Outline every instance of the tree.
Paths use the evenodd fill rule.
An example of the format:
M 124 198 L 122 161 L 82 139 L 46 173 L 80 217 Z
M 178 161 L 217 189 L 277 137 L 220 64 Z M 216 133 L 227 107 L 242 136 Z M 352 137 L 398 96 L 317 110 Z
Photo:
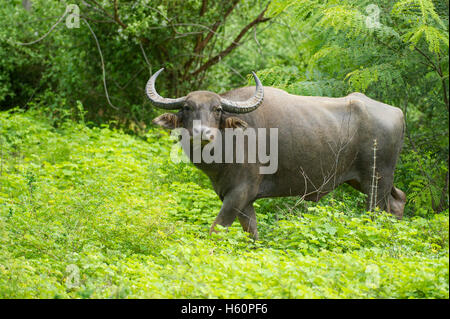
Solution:
M 416 206 L 422 206 L 427 202 L 436 213 L 448 208 L 448 52 L 449 45 L 448 30 L 448 2 L 425 0 L 379 1 L 375 4 L 371 1 L 357 0 L 335 1 L 299 0 L 301 1 L 282 0 L 274 2 L 269 11 L 270 16 L 283 17 L 289 20 L 289 24 L 306 35 L 301 40 L 296 58 L 298 69 L 303 70 L 303 75 L 294 79 L 285 74 L 271 79 L 271 69 L 262 72 L 276 85 L 279 78 L 289 79 L 283 83 L 287 89 L 295 93 L 307 95 L 313 93 L 341 96 L 352 91 L 361 91 L 374 98 L 402 108 L 406 116 L 407 130 L 407 140 L 403 158 L 408 158 L 405 162 L 414 161 L 414 169 L 406 165 L 400 165 L 400 172 L 410 184 L 408 188 L 410 202 L 419 201 Z M 279 74 L 290 73 L 278 70 Z
M 11 21 L 2 21 L 6 32 L 0 39 L 5 48 L 5 57 L 14 52 L 22 57 L 20 64 L 30 55 L 37 56 L 35 61 L 28 59 L 28 69 L 42 70 L 33 75 L 34 85 L 39 87 L 33 96 L 38 96 L 49 91 L 60 91 L 74 105 L 77 99 L 86 105 L 91 119 L 118 115 L 123 118 L 148 121 L 149 105 L 144 98 L 143 89 L 150 74 L 162 67 L 166 67 L 159 90 L 169 96 L 179 96 L 208 85 L 215 81 L 205 80 L 211 68 L 227 59 L 237 48 L 250 39 L 250 31 L 269 20 L 265 15 L 269 4 L 268 0 L 241 1 L 237 0 L 223 1 L 194 0 L 120 1 L 98 1 L 94 0 L 61 2 L 56 7 L 53 1 L 36 2 L 29 13 L 13 4 L 3 7 L 4 15 L 11 17 Z M 68 4 L 76 4 L 80 7 L 81 29 L 67 29 L 62 22 L 55 26 L 54 22 L 62 16 Z M 13 106 L 16 102 L 25 103 L 33 92 L 20 97 L 22 93 L 9 90 L 9 96 L 4 103 Z M 24 32 L 18 31 L 18 24 L 12 17 L 19 15 L 27 25 Z M 10 79 L 9 83 L 24 82 L 22 77 L 12 77 L 10 72 L 5 72 L 5 77 Z M 51 32 L 42 39 L 38 38 L 50 28 Z M 34 44 L 22 47 L 18 42 Z M 244 75 L 251 70 L 240 70 Z

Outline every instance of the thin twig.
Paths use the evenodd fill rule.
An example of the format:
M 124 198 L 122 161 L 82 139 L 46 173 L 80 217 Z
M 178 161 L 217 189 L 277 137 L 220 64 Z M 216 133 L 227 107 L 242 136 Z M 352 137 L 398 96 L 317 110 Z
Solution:
M 118 110 L 119 108 L 113 105 L 110 100 L 107 87 L 106 80 L 106 73 L 105 69 L 104 60 L 100 45 L 98 41 L 97 37 L 89 24 L 86 19 L 82 18 L 82 19 L 87 25 L 95 40 L 98 50 L 101 60 L 102 69 L 103 81 L 105 93 L 107 100 L 110 106 L 115 109 Z
M 150 76 L 152 76 L 152 66 L 148 59 L 144 49 L 140 40 L 139 45 L 140 47 L 144 57 L 144 59 L 148 67 Z
M 376 190 L 377 184 L 376 161 L 377 141 L 378 140 L 374 139 L 373 144 L 373 159 L 372 174 L 372 178 L 371 189 L 370 198 L 369 211 L 373 211 L 376 205 Z
M 56 27 L 63 19 L 66 15 L 67 14 L 67 10 L 65 10 L 64 14 L 60 17 L 56 23 L 50 28 L 48 32 L 44 34 L 44 35 L 36 40 L 35 40 L 31 42 L 25 43 L 17 42 L 18 45 L 25 46 L 34 44 L 42 40 L 48 36 Z

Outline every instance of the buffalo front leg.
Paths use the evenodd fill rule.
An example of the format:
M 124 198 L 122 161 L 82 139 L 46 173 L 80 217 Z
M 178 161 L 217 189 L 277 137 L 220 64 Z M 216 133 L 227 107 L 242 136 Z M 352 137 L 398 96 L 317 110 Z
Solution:
M 228 227 L 232 225 L 237 216 L 238 216 L 245 231 L 249 231 L 252 235 L 257 234 L 256 229 L 256 221 L 255 214 L 253 208 L 252 203 L 254 199 L 254 194 L 248 188 L 244 187 L 240 187 L 233 190 L 226 194 L 224 198 L 222 206 L 218 215 L 212 225 L 210 231 L 210 235 L 213 231 L 216 232 L 215 227 L 216 225 L 220 225 L 224 227 Z M 250 223 L 246 221 L 241 221 L 241 216 L 245 216 L 245 214 L 250 217 L 250 219 L 254 220 L 254 224 Z

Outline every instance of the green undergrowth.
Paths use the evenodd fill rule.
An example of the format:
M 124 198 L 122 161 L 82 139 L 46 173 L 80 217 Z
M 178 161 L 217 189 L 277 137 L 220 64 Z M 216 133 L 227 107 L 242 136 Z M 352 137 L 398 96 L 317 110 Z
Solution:
M 400 222 L 383 212 L 364 213 L 362 196 L 339 190 L 315 204 L 300 202 L 296 199 L 276 199 L 260 200 L 256 204 L 260 240 L 255 242 L 242 231 L 238 222 L 227 230 L 209 237 L 208 232 L 221 204 L 204 175 L 189 164 L 175 164 L 170 161 L 170 150 L 173 143 L 166 132 L 151 129 L 144 137 L 134 137 L 106 127 L 92 127 L 68 121 L 55 128 L 36 111 L 25 112 L 0 112 L 1 171 L 0 181 L 0 298 L 367 298 L 449 298 L 449 213 L 408 216 Z

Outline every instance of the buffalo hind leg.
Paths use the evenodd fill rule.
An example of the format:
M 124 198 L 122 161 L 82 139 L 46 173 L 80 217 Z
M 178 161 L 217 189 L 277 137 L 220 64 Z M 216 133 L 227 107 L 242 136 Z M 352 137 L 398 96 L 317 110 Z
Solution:
M 253 203 L 250 203 L 243 211 L 238 213 L 238 218 L 241 225 L 244 231 L 249 233 L 253 239 L 257 240 L 258 236 L 256 218 L 255 209 L 254 211 Z
M 398 218 L 398 219 L 402 219 L 404 210 L 404 208 L 406 201 L 406 196 L 404 192 L 394 186 L 392 186 L 391 190 L 388 196 L 388 211 Z
M 388 177 L 381 177 L 378 181 L 378 188 L 377 193 L 378 197 L 376 201 L 376 204 L 379 208 L 388 212 L 395 216 L 398 219 L 402 219 L 403 215 L 404 208 L 406 201 L 406 195 L 400 189 L 396 188 L 393 184 L 393 175 L 391 176 L 388 175 Z
M 397 218 L 402 220 L 404 208 L 406 201 L 406 195 L 400 189 L 396 188 L 393 184 L 393 177 L 387 177 L 382 175 L 378 182 L 376 193 L 374 188 L 372 188 L 372 180 L 367 180 L 360 184 L 361 190 L 364 193 L 368 196 L 366 204 L 366 209 L 369 210 L 371 209 L 370 204 L 388 212 L 392 214 Z M 371 199 L 372 194 L 376 198 Z

